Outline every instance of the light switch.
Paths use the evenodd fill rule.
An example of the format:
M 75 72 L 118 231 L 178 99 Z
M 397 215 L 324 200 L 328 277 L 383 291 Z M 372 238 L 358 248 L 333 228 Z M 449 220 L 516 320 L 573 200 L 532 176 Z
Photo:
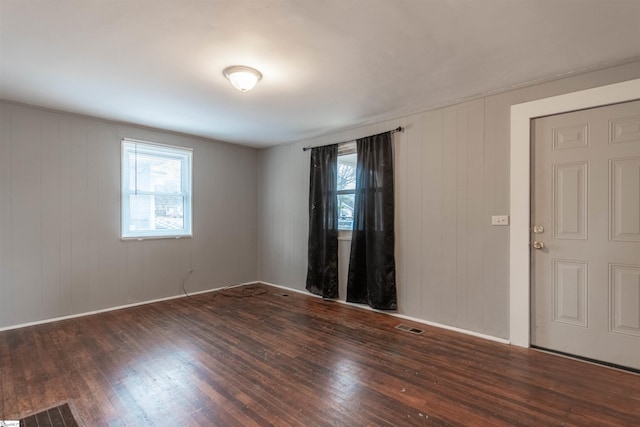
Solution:
M 509 224 L 509 215 L 495 215 L 493 216 L 492 217 L 492 225 L 495 226 L 508 226 Z

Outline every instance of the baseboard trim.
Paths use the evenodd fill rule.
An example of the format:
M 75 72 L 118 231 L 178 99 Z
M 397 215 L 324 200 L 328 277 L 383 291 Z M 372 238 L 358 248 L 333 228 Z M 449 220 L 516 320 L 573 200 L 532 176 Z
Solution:
M 397 313 L 374 309 L 366 305 L 350 303 L 342 300 L 331 300 L 333 301 L 354 307 L 388 315 L 402 319 L 407 320 L 426 325 L 443 329 L 468 335 L 503 344 L 512 344 L 509 340 L 456 327 L 409 316 Z M 258 281 L 258 283 L 291 291 L 318 298 L 322 298 L 323 297 L 308 292 L 264 281 Z
M 263 284 L 265 285 L 274 287 L 302 294 L 308 296 L 319 298 L 323 298 L 319 296 L 311 293 L 305 290 L 301 290 L 269 282 L 263 281 L 258 281 L 257 283 Z
M 420 323 L 427 325 L 452 331 L 476 337 L 495 342 L 503 344 L 512 344 L 509 340 L 490 335 L 484 334 L 469 330 L 452 326 L 430 321 L 412 317 L 397 313 L 386 313 L 395 317 Z M 384 313 L 386 312 L 378 310 L 373 310 L 379 312 Z
M 20 324 L 3 327 L 0 327 L 0 332 L 27 327 L 33 326 L 65 320 L 97 314 L 112 311 L 139 306 L 149 304 L 192 296 L 205 293 L 214 292 L 227 289 L 261 283 L 260 281 L 252 281 L 250 282 L 245 282 L 228 286 L 224 286 L 196 292 L 191 292 L 187 295 L 183 294 L 155 299 L 113 307 L 58 317 L 46 319 Z
M 350 306 L 392 316 L 398 318 L 472 336 L 499 343 L 506 344 L 510 344 L 509 340 L 464 329 L 396 313 L 374 309 L 365 305 L 351 303 L 341 300 L 333 300 L 336 302 Z M 0 327 L 0 332 L 65 320 L 107 312 L 175 299 L 188 297 L 184 294 L 174 296 L 166 297 L 113 307 L 70 315 L 47 319 L 4 327 Z M 244 282 L 238 284 L 189 293 L 189 296 L 218 291 L 231 288 L 256 284 L 262 284 L 321 299 L 322 297 L 311 293 L 305 290 L 301 290 L 264 281 L 258 281 Z

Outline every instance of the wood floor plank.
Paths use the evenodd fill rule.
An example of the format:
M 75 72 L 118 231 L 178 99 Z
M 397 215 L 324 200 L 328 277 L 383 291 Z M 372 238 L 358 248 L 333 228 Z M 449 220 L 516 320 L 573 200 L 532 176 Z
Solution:
M 280 289 L 259 285 L 152 304 L 0 333 L 1 412 L 4 419 L 17 419 L 68 400 L 81 426 L 161 426 L 184 425 L 250 426 L 353 426 L 368 425 L 391 426 L 418 425 L 461 426 L 640 425 L 640 376 L 537 351 L 510 346 L 423 325 L 412 325 L 426 330 L 422 335 L 413 335 L 394 328 L 400 322 L 393 317 L 295 293 L 283 297 Z

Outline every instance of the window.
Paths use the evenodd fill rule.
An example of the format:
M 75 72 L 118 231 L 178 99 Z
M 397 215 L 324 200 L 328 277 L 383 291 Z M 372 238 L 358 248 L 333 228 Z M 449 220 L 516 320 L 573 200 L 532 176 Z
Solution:
M 351 143 L 344 144 L 339 147 L 338 158 L 337 188 L 338 208 L 338 229 L 351 231 L 353 228 L 353 217 L 355 201 L 356 177 L 356 162 L 357 158 L 355 141 Z
M 191 187 L 192 153 L 191 149 L 156 144 L 126 139 L 122 140 L 122 168 L 121 172 L 122 186 L 122 227 L 121 234 L 123 239 L 136 238 L 135 239 L 192 236 L 191 210 L 192 202 Z

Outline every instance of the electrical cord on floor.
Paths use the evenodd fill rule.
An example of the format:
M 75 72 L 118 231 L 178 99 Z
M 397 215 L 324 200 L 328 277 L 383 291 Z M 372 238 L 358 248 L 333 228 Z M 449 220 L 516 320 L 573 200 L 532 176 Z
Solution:
M 196 296 L 188 293 L 186 289 L 186 283 L 190 276 L 194 271 L 192 268 L 182 281 L 182 289 L 185 296 L 193 301 L 204 303 L 212 302 L 219 296 L 230 298 L 247 298 L 254 297 L 268 293 L 268 290 L 257 285 L 243 285 L 239 283 L 229 285 L 216 289 L 210 291 L 210 295 L 203 297 Z M 235 287 L 241 288 L 239 292 L 229 292 L 230 289 L 237 288 Z

